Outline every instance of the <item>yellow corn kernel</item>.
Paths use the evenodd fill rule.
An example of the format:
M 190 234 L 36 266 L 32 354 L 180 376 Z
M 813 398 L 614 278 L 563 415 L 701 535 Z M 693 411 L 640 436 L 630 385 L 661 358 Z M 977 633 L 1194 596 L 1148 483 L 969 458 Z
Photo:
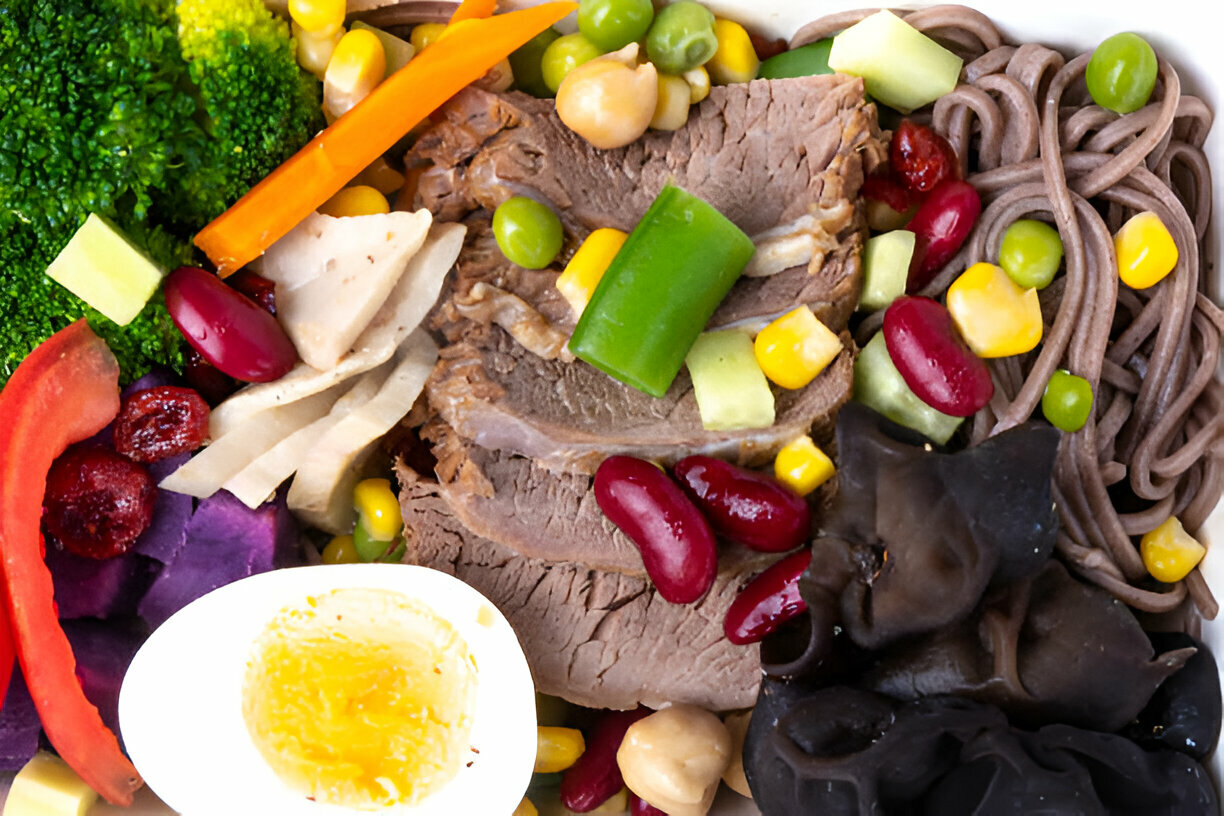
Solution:
M 705 66 L 712 81 L 717 84 L 744 83 L 756 78 L 760 63 L 749 35 L 742 25 L 732 21 L 720 18 L 715 21 L 715 33 L 718 45 L 717 51 Z
M 1184 578 L 1199 564 L 1206 552 L 1206 547 L 1185 531 L 1178 517 L 1171 516 L 1158 527 L 1142 536 L 1140 546 L 1141 557 L 1149 573 L 1158 580 L 1165 583 L 1174 583 Z
M 343 26 L 330 34 L 320 35 L 304 31 L 294 22 L 291 27 L 296 44 L 296 52 L 298 63 L 302 68 L 321 80 L 325 77 L 326 70 L 336 46 L 345 33 Z
M 690 91 L 690 104 L 696 104 L 704 100 L 709 94 L 711 85 L 709 73 L 704 66 L 699 66 L 686 72 L 681 75 L 689 85 Z
M 534 805 L 527 797 L 523 797 L 519 804 L 513 812 L 511 816 L 538 816 L 538 810 Z
M 304 31 L 320 37 L 332 35 L 342 27 L 346 13 L 346 0 L 288 0 L 288 8 L 291 19 Z
M 629 806 L 627 789 L 622 787 L 620 791 L 615 794 L 598 807 L 588 813 L 595 814 L 623 814 L 627 811 Z
M 570 304 L 576 315 L 580 315 L 585 308 L 593 292 L 613 259 L 620 250 L 627 237 L 625 232 L 611 228 L 600 228 L 591 233 L 577 250 L 556 282 L 557 288 Z
M 997 358 L 1025 353 L 1036 347 L 1042 338 L 1043 326 L 1039 298 L 1035 288 L 1023 289 L 1014 282 L 1000 266 L 982 262 L 973 265 L 958 277 L 948 289 L 946 299 L 947 307 L 966 344 L 981 358 Z
M 387 198 L 374 187 L 363 185 L 344 187 L 317 209 L 319 213 L 334 217 L 348 217 L 389 213 L 390 207 Z
M 815 445 L 814 441 L 807 435 L 796 439 L 781 449 L 776 456 L 774 464 L 774 473 L 776 478 L 799 495 L 807 495 L 829 480 L 835 473 L 835 466 L 831 459 Z
M 760 331 L 754 342 L 754 354 L 762 370 L 771 381 L 787 389 L 799 389 L 807 385 L 831 362 L 840 354 L 843 348 L 840 338 L 816 318 L 809 307 L 803 305 L 777 319 Z
M 364 169 L 353 181 L 353 186 L 365 186 L 373 188 L 383 195 L 389 195 L 402 189 L 405 183 L 405 175 L 392 167 L 384 158 L 380 157 Z
M 384 79 L 386 67 L 385 51 L 379 38 L 368 30 L 355 29 L 346 33 L 337 44 L 327 67 L 324 78 L 324 112 L 333 117 L 340 117 L 367 96 Z
M 354 506 L 372 539 L 379 541 L 392 541 L 402 532 L 403 524 L 400 505 L 390 486 L 389 480 L 384 478 L 370 478 L 359 482 L 354 489 Z
M 1114 236 L 1114 242 L 1119 275 L 1123 283 L 1135 289 L 1144 289 L 1155 285 L 1173 270 L 1178 260 L 1178 249 L 1169 231 L 1156 213 L 1148 211 L 1137 214 L 1126 222 Z
M 62 759 L 47 751 L 39 751 L 18 773 L 14 779 L 2 812 L 11 816 L 83 816 L 97 800 L 98 796 Z
M 353 536 L 349 534 L 334 536 L 323 550 L 321 556 L 323 564 L 356 563 L 361 560 L 355 546 Z
M 415 48 L 418 54 L 438 39 L 446 28 L 446 25 L 442 23 L 423 23 L 414 27 L 410 35 L 409 41 Z
M 582 733 L 576 729 L 560 727 L 537 726 L 537 751 L 534 769 L 534 773 L 558 773 L 567 769 L 575 763 L 585 750 L 585 743 Z
M 674 131 L 684 126 L 688 119 L 691 95 L 690 87 L 687 81 L 681 76 L 658 74 L 658 96 L 654 113 L 649 125 L 652 129 L 664 131 Z

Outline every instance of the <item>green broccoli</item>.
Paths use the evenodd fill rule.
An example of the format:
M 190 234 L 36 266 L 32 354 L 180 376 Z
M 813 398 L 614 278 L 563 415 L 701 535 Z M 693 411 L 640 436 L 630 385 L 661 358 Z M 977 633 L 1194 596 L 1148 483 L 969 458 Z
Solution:
M 169 268 L 192 260 L 191 235 L 301 146 L 323 125 L 317 83 L 297 67 L 287 25 L 271 15 L 259 0 L 184 0 L 178 9 L 174 0 L 13 0 L 0 4 L 0 295 L 0 386 L 35 345 L 73 320 L 85 316 L 116 352 L 127 382 L 156 364 L 182 365 L 182 343 L 159 295 L 125 328 L 112 323 L 45 276 L 44 271 L 91 211 L 108 217 L 158 262 Z

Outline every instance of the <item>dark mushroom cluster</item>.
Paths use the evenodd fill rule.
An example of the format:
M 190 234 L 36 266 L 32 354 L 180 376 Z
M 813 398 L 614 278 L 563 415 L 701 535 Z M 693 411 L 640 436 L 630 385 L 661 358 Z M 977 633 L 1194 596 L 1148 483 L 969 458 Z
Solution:
M 1218 800 L 1200 761 L 1213 749 L 1220 730 L 1220 680 L 1210 652 L 1187 634 L 1147 634 L 1130 610 L 1103 591 L 1073 578 L 1051 555 L 1058 524 L 1049 485 L 1060 434 L 1049 426 L 1027 424 L 955 454 L 942 452 L 869 410 L 852 404 L 838 416 L 839 496 L 821 526 L 801 588 L 810 613 L 761 644 L 766 675 L 745 746 L 745 771 L 764 816 L 900 814 L 1218 814 Z

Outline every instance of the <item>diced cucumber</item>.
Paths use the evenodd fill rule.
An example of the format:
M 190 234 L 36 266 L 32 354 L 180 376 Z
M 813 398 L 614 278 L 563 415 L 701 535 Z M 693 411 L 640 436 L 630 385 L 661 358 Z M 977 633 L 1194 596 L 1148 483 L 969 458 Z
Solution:
M 83 816 L 97 800 L 98 796 L 63 760 L 48 751 L 40 751 L 20 770 L 14 779 L 3 809 L 4 816 Z
M 773 424 L 775 417 L 774 398 L 768 382 L 755 357 L 752 339 L 748 334 L 734 329 L 700 334 L 686 358 L 703 426 L 706 430 L 732 430 L 768 427 Z
M 860 300 L 860 308 L 873 311 L 887 307 L 897 297 L 905 293 L 910 263 L 915 248 L 916 234 L 907 230 L 896 230 L 871 237 L 866 243 L 863 255 L 864 283 Z
M 836 71 L 862 77 L 867 92 L 880 102 L 906 114 L 933 101 L 954 89 L 958 81 L 962 65 L 961 59 L 887 10 L 881 10 L 838 34 L 835 38 L 829 55 L 829 65 Z
M 91 214 L 45 271 L 47 275 L 118 325 L 123 326 L 136 317 L 157 289 L 165 272 L 136 246 L 110 221 L 95 214 Z
M 762 62 L 758 74 L 758 78 L 773 79 L 791 78 L 814 75 L 831 74 L 833 70 L 829 65 L 829 54 L 833 42 L 833 38 L 826 38 L 776 55 Z
M 940 412 L 925 403 L 912 392 L 890 358 L 882 331 L 878 332 L 860 352 L 854 367 L 854 400 L 875 410 L 897 423 L 915 430 L 941 445 L 947 442 L 963 420 Z

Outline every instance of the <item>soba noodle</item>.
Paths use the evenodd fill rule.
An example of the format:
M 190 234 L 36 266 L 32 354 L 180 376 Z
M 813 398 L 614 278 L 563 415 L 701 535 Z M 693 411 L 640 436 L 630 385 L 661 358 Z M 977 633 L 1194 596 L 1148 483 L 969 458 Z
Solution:
M 1033 417 L 1052 372 L 1063 367 L 1091 382 L 1095 411 L 1081 431 L 1064 435 L 1055 474 L 1055 494 L 1062 525 L 1057 549 L 1071 568 L 1138 610 L 1171 611 L 1189 595 L 1205 617 L 1214 617 L 1219 608 L 1198 570 L 1166 591 L 1151 583 L 1133 539 L 1175 514 L 1190 532 L 1200 528 L 1224 491 L 1224 387 L 1215 379 L 1224 314 L 1208 297 L 1203 248 L 1211 215 L 1210 172 L 1202 148 L 1213 117 L 1203 100 L 1182 93 L 1178 72 L 1163 58 L 1151 103 L 1122 117 L 1093 105 L 1083 80 L 1090 53 L 1067 60 L 1058 52 L 1037 44 L 1007 45 L 989 18 L 969 8 L 948 5 L 897 14 L 966 59 L 961 84 L 924 114 L 931 125 L 951 142 L 961 160 L 964 177 L 980 192 L 985 208 L 962 252 L 920 293 L 937 298 L 972 262 L 996 259 L 1006 227 L 1019 218 L 1039 218 L 1057 226 L 1065 247 L 1065 272 L 1041 296 L 1047 326 L 1041 347 L 1028 355 L 991 361 L 996 397 L 971 420 L 970 443 L 975 443 Z M 1174 272 L 1151 289 L 1136 291 L 1119 284 L 1112 235 L 1135 212 L 1155 211 L 1173 234 L 1180 255 Z M 792 48 L 831 35 L 879 9 L 829 15 L 802 28 L 790 44 Z M 877 313 L 859 327 L 862 340 L 881 324 Z

